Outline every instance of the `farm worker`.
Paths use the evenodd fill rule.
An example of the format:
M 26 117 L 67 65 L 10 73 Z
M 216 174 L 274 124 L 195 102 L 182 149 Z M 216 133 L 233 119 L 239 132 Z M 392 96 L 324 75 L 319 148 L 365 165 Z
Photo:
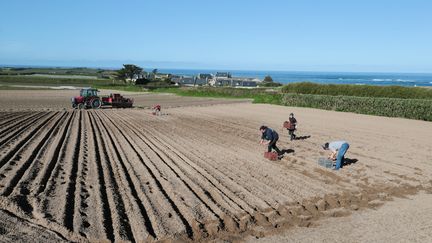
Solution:
M 261 140 L 259 144 L 268 145 L 268 152 L 271 152 L 273 148 L 278 154 L 279 155 L 281 155 L 281 151 L 279 149 L 276 145 L 277 141 L 278 141 L 279 137 L 278 133 L 272 129 L 264 125 L 260 127 L 260 130 L 262 134 Z M 266 140 L 268 141 L 263 141 Z
M 341 140 L 339 141 L 327 142 L 321 147 L 326 150 L 330 150 L 331 154 L 329 155 L 329 159 L 334 160 L 336 160 L 336 165 L 334 169 L 335 170 L 339 170 L 343 165 L 344 160 L 344 156 L 348 149 L 349 149 L 349 143 L 345 141 Z
M 295 118 L 293 113 L 290 113 L 289 117 L 290 127 L 288 128 L 287 129 L 290 136 L 290 139 L 291 141 L 295 139 L 296 137 L 296 135 L 294 133 L 297 127 L 297 122 L 296 118 Z
M 161 111 L 161 106 L 159 105 L 155 105 L 153 108 L 153 113 L 156 115 L 160 115 Z

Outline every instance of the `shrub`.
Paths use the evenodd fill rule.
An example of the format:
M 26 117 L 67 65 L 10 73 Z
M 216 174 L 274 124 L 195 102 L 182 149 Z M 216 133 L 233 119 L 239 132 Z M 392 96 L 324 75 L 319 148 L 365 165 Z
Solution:
M 300 83 L 291 83 L 282 87 L 282 93 L 310 94 L 329 95 L 336 96 L 340 95 L 347 96 L 370 97 L 402 98 L 403 99 L 432 99 L 432 89 L 428 89 L 419 87 L 386 86 L 359 85 L 319 84 L 307 82 Z
M 387 98 L 360 97 L 346 96 L 333 96 L 301 94 L 284 94 L 281 101 L 282 104 L 288 106 L 293 106 L 308 107 L 329 110 L 358 113 L 391 117 L 399 117 L 422 120 L 432 121 L 432 100 L 409 99 Z

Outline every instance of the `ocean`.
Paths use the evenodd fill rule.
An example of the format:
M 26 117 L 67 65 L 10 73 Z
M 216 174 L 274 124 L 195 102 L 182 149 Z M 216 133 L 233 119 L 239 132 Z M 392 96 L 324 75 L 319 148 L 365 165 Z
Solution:
M 366 85 L 377 85 L 386 86 L 390 85 L 405 86 L 432 86 L 432 73 L 388 73 L 344 72 L 318 72 L 296 71 L 257 71 L 227 70 L 209 70 L 187 69 L 159 69 L 159 72 L 164 73 L 169 73 L 178 75 L 191 76 L 201 73 L 210 73 L 214 74 L 219 71 L 223 72 L 224 71 L 231 72 L 232 76 L 237 77 L 251 77 L 263 79 L 266 75 L 270 75 L 275 82 L 279 82 L 285 84 L 295 82 L 301 82 L 306 81 L 324 84 L 343 84 Z

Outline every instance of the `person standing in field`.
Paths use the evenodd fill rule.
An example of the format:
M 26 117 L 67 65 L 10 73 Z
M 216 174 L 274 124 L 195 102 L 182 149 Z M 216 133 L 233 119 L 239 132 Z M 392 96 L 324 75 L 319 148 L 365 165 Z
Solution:
M 290 136 L 290 139 L 291 141 L 295 139 L 296 138 L 295 131 L 297 128 L 297 122 L 296 118 L 295 118 L 293 113 L 290 113 L 289 117 L 289 121 L 290 125 L 287 129 Z
M 262 126 L 261 125 L 260 130 L 262 134 L 260 144 L 267 145 L 268 147 L 268 152 L 271 152 L 273 148 L 278 154 L 279 155 L 281 155 L 281 151 L 279 149 L 276 144 L 279 138 L 279 136 L 277 132 L 272 129 L 267 127 L 268 126 Z
M 159 115 L 157 116 L 161 115 L 161 106 L 158 104 L 154 106 L 153 109 L 153 114 L 155 115 Z
M 349 148 L 349 146 L 348 142 L 341 140 L 339 141 L 327 142 L 321 147 L 326 150 L 330 150 L 331 154 L 329 155 L 329 159 L 334 160 L 332 161 L 336 160 L 336 165 L 334 169 L 334 170 L 338 170 L 343 166 L 344 160 L 344 156 Z

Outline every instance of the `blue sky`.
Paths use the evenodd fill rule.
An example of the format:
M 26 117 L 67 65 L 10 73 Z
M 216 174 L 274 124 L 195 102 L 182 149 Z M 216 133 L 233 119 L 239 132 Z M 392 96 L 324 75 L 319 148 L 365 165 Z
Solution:
M 195 68 L 263 70 L 340 71 L 432 72 L 432 1 L 422 0 L 374 0 L 350 1 L 346 0 L 246 1 L 151 0 L 146 1 L 130 0 L 87 0 L 62 1 L 54 0 L 0 1 L 0 64 L 30 65 L 118 67 L 123 63 L 135 63 L 144 67 L 171 68 Z

